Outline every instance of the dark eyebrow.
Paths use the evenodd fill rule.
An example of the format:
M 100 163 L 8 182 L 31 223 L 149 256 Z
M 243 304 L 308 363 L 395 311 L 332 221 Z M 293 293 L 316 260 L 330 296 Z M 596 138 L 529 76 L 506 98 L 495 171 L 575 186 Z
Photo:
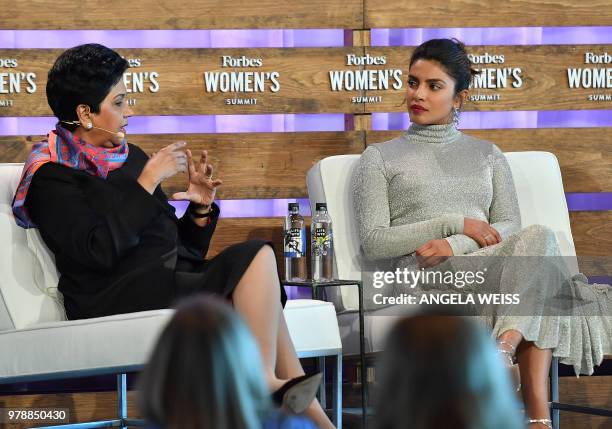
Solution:
M 426 82 L 429 83 L 439 83 L 446 84 L 446 82 L 444 80 L 440 79 L 427 79 Z M 413 75 L 409 74 L 408 78 L 410 79 L 419 80 L 418 78 Z

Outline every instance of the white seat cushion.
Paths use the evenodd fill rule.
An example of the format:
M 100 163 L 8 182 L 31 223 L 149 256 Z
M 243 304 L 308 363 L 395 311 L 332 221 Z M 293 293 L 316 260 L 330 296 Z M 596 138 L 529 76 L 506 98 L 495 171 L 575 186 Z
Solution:
M 315 300 L 305 299 L 287 301 L 284 312 L 289 332 L 298 356 L 303 357 L 337 354 L 341 351 L 342 345 L 340 337 L 335 309 L 332 303 Z
M 0 379 L 4 383 L 14 380 L 40 379 L 113 372 L 117 368 L 137 370 L 145 363 L 160 333 L 175 310 L 164 309 L 79 320 L 44 323 L 22 329 L 0 332 L 0 350 L 13 352 L 1 354 L 0 363 Z M 289 300 L 284 311 L 291 337 L 299 357 L 317 356 L 339 353 L 342 347 L 333 304 L 314 300 Z
M 0 361 L 0 380 L 7 383 L 12 378 L 19 379 L 23 377 L 32 379 L 59 378 L 72 374 L 92 375 L 98 373 L 111 373 L 113 368 L 137 367 L 144 364 L 161 331 L 173 313 L 173 310 L 156 310 L 72 321 L 51 322 L 23 329 L 0 332 L 0 350 L 12 352 L 2 354 Z

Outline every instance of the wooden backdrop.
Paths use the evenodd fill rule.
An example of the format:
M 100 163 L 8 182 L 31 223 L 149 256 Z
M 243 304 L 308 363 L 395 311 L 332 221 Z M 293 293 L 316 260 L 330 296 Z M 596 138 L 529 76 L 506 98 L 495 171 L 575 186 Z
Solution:
M 567 26 L 612 26 L 612 11 L 609 0 L 552 0 L 542 1 L 506 0 L 431 0 L 426 4 L 412 0 L 282 0 L 240 0 L 231 3 L 220 0 L 178 2 L 174 0 L 106 1 L 82 0 L 76 8 L 74 2 L 44 0 L 18 1 L 0 0 L 0 29 L 118 29 L 272 29 L 335 28 L 344 30 L 345 48 L 226 49 L 118 49 L 126 58 L 139 59 L 142 64 L 129 70 L 134 109 L 137 115 L 177 115 L 258 113 L 345 113 L 347 129 L 341 132 L 149 135 L 129 135 L 129 140 L 151 153 L 178 139 L 188 141 L 193 150 L 208 149 L 225 184 L 219 191 L 220 199 L 306 198 L 305 174 L 316 161 L 331 155 L 362 152 L 368 144 L 392 138 L 400 131 L 371 131 L 371 112 L 400 112 L 406 107 L 402 105 L 410 47 L 371 47 L 370 28 Z M 475 89 L 472 93 L 497 99 L 468 102 L 465 110 L 494 111 L 612 109 L 612 100 L 590 101 L 589 95 L 612 95 L 611 88 L 569 89 L 567 68 L 611 68 L 610 64 L 585 64 L 584 52 L 612 53 L 612 45 L 580 45 L 578 39 L 575 45 L 510 46 L 469 46 L 471 54 L 504 55 L 504 64 L 479 64 L 477 68 L 520 69 L 521 85 L 515 89 L 509 77 L 504 88 Z M 610 128 L 561 128 L 553 129 L 470 130 L 466 133 L 496 142 L 504 151 L 543 150 L 552 152 L 559 158 L 566 192 L 612 192 Z M 0 67 L 0 116 L 50 116 L 45 96 L 46 73 L 61 49 L 0 49 L 0 59 L 17 59 L 17 67 Z M 612 251 L 612 217 L 610 211 L 578 211 L 570 214 L 578 255 L 610 255 Z M 231 243 L 254 237 L 272 240 L 280 246 L 281 218 L 221 218 L 210 253 L 214 255 Z M 217 72 L 277 73 L 281 91 L 271 92 L 269 78 L 263 92 L 243 94 L 206 92 L 205 73 Z M 382 69 L 401 71 L 403 89 L 378 90 L 330 91 L 330 71 L 367 72 Z M 32 143 L 43 136 L 4 136 L 0 129 L 0 162 L 24 162 Z M 601 396 L 605 383 L 595 379 L 565 380 L 565 397 L 580 390 L 578 401 L 590 395 L 592 405 L 610 405 L 610 394 Z M 221 55 L 262 59 L 261 67 L 221 67 Z M 563 423 L 577 428 L 607 423 L 602 418 L 565 415 Z M 346 64 L 347 55 L 385 57 L 387 64 L 351 66 Z M 183 188 L 186 179 L 180 175 L 165 183 L 167 192 Z M 226 101 L 236 98 L 256 98 L 256 105 L 230 106 Z M 0 405 L 28 405 L 26 396 L 0 400 Z M 380 97 L 378 103 L 353 103 L 353 97 Z M 135 82 L 142 80 L 142 93 Z
M 0 14 L 0 29 L 137 29 L 344 28 L 347 47 L 332 48 L 202 49 L 117 49 L 127 58 L 140 60 L 140 66 L 129 69 L 128 87 L 137 115 L 173 115 L 259 113 L 345 113 L 348 131 L 340 132 L 149 135 L 129 135 L 129 139 L 150 153 L 177 139 L 186 139 L 194 150 L 208 148 L 225 183 L 218 193 L 221 199 L 306 198 L 305 174 L 314 163 L 329 155 L 362 152 L 368 143 L 386 140 L 400 133 L 371 131 L 371 112 L 402 112 L 408 60 L 413 47 L 370 47 L 370 28 L 401 27 L 455 27 L 553 25 L 603 25 L 612 23 L 612 11 L 607 1 L 589 0 L 577 3 L 570 0 L 540 2 L 463 0 L 429 2 L 427 9 L 413 1 L 398 0 L 382 2 L 366 0 L 298 2 L 261 0 L 236 2 L 235 7 L 226 7 L 224 2 L 208 0 L 186 5 L 168 0 L 131 2 L 127 8 L 124 1 L 111 0 L 103 7 L 89 0 L 76 9 L 71 2 L 34 1 L 20 2 L 19 7 L 6 0 L 0 0 L 0 10 L 12 12 Z M 504 64 L 478 64 L 476 68 L 520 69 L 520 87 L 511 86 L 516 80 L 510 72 L 503 88 L 472 89 L 473 95 L 494 96 L 496 100 L 467 102 L 465 110 L 494 111 L 612 109 L 611 88 L 569 88 L 567 68 L 610 69 L 610 64 L 585 64 L 584 53 L 612 53 L 611 45 L 573 45 L 495 46 L 469 46 L 473 55 L 504 55 Z M 609 128 L 562 128 L 554 129 L 470 130 L 465 132 L 496 142 L 504 151 L 547 150 L 559 157 L 566 192 L 612 192 Z M 51 116 L 45 96 L 46 73 L 61 49 L 0 49 L 0 58 L 16 59 L 18 67 L 0 68 L 0 116 Z M 608 255 L 612 254 L 611 211 L 572 212 L 570 216 L 578 255 Z M 259 236 L 279 242 L 281 218 L 227 218 L 220 220 L 211 255 L 233 242 Z M 279 92 L 273 92 L 268 78 L 263 92 L 237 93 L 206 92 L 205 74 L 219 72 L 278 73 Z M 331 91 L 330 71 L 365 72 L 384 69 L 401 71 L 402 89 Z M 0 136 L 0 162 L 23 162 L 32 143 L 43 136 Z M 221 67 L 222 55 L 262 59 L 261 67 Z M 385 65 L 347 65 L 347 54 L 386 58 Z M 165 183 L 168 192 L 182 188 L 186 178 L 178 176 Z M 257 99 L 256 105 L 229 106 L 227 99 Z M 353 97 L 380 97 L 376 103 L 354 103 Z M 591 94 L 607 96 L 610 100 L 590 101 Z

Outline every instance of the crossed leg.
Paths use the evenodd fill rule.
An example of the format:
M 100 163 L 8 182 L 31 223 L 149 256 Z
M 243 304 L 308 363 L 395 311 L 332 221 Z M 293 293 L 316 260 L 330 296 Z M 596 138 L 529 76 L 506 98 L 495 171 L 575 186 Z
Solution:
M 262 246 L 240 280 L 233 293 L 233 303 L 236 310 L 243 318 L 251 330 L 260 348 L 266 379 L 272 391 L 277 390 L 289 379 L 305 374 L 303 370 L 291 341 L 280 302 L 280 289 L 274 253 L 270 246 Z M 316 399 L 315 399 L 304 413 L 322 428 L 330 428 L 334 427 Z

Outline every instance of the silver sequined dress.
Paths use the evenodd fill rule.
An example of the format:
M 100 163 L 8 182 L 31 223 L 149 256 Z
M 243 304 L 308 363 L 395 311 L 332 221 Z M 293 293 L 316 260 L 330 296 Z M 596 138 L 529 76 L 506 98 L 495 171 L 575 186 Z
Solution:
M 519 206 L 510 168 L 502 152 L 494 144 L 462 134 L 452 124 L 421 126 L 413 124 L 408 131 L 393 140 L 369 146 L 362 155 L 352 181 L 353 197 L 363 256 L 370 261 L 382 260 L 391 261 L 390 266 L 417 269 L 415 250 L 430 240 L 446 239 L 455 255 L 496 257 L 556 257 L 560 251 L 554 233 L 546 227 L 537 225 L 521 229 Z M 583 275 L 571 275 L 559 267 L 559 275 L 566 275 L 565 282 L 569 287 L 569 293 L 589 303 L 589 309 L 573 316 L 566 312 L 524 316 L 496 314 L 482 317 L 495 337 L 509 329 L 519 330 L 527 341 L 534 341 L 539 348 L 551 348 L 561 362 L 573 366 L 576 373 L 591 374 L 606 354 L 612 354 L 612 287 L 605 285 L 589 285 Z M 486 221 L 500 233 L 503 242 L 480 249 L 476 241 L 462 233 L 464 217 Z M 527 268 L 518 270 L 505 269 L 498 280 L 502 291 L 540 290 L 534 275 L 538 267 Z M 484 258 L 467 258 L 482 266 Z

